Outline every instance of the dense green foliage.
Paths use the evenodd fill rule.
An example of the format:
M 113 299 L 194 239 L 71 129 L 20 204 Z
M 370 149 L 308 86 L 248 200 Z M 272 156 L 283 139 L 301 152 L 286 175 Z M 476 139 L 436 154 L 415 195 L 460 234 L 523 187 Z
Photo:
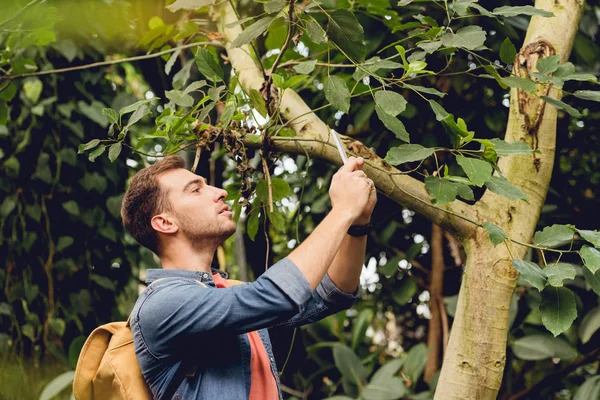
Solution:
M 258 91 L 242 93 L 220 46 L 188 46 L 219 38 L 205 11 L 178 11 L 180 0 L 166 10 L 161 2 L 93 2 L 11 2 L 0 22 L 0 75 L 11 76 L 107 60 L 106 67 L 0 80 L 1 245 L 0 352 L 4 360 L 0 378 L 17 381 L 21 370 L 49 362 L 73 368 L 83 337 L 101 322 L 125 318 L 137 294 L 140 270 L 155 264 L 150 254 L 141 250 L 121 229 L 118 210 L 127 179 L 133 170 L 161 155 L 186 150 L 191 163 L 198 144 L 203 149 L 197 172 L 228 189 L 246 246 L 227 240 L 224 266 L 236 276 L 257 276 L 267 265 L 284 256 L 308 235 L 329 209 L 327 187 L 334 168 L 317 160 L 262 151 L 271 177 L 270 190 L 259 150 L 247 148 L 235 134 L 257 139 L 263 134 L 291 137 L 295 135 Z M 541 13 L 534 9 L 484 9 L 476 2 L 323 1 L 297 12 L 300 38 L 279 58 L 288 31 L 286 1 L 239 2 L 241 18 L 252 16 L 234 45 L 253 41 L 265 69 L 280 62 L 272 83 L 278 88 L 293 87 L 326 123 L 366 144 L 392 164 L 421 175 L 437 204 L 463 199 L 473 203 L 487 187 L 519 202 L 524 194 L 510 183 L 491 177 L 498 156 L 533 152 L 529 147 L 509 146 L 501 141 L 507 118 L 507 86 L 535 92 L 534 81 L 508 75 L 530 15 Z M 513 262 L 522 279 L 513 302 L 507 367 L 502 396 L 513 394 L 593 350 L 600 319 L 598 304 L 599 255 L 598 218 L 598 133 L 593 129 L 600 117 L 596 79 L 600 72 L 598 5 L 587 6 L 570 65 L 560 65 L 556 58 L 544 58 L 536 82 L 555 84 L 576 95 L 554 104 L 560 110 L 557 161 L 549 198 L 534 243 L 545 248 L 580 249 L 586 268 L 577 254 L 532 250 L 527 260 Z M 349 313 L 341 313 L 298 331 L 273 334 L 280 367 L 287 357 L 291 339 L 295 339 L 282 379 L 289 388 L 315 399 L 340 394 L 368 399 L 429 398 L 436 383 L 421 379 L 428 349 L 423 343 L 428 324 L 431 224 L 380 195 L 360 301 Z M 451 318 L 464 262 L 458 249 L 447 246 L 443 296 Z M 597 363 L 584 365 L 551 388 L 556 398 L 569 398 L 588 376 L 594 376 Z M 163 56 L 122 63 L 117 58 L 165 50 Z M 0 394 L 17 398 L 39 394 L 39 387 L 16 389 L 36 392 L 4 392 Z M 487 225 L 492 240 L 502 244 L 506 238 L 499 227 Z M 250 270 L 246 271 L 240 249 L 244 247 Z M 581 391 L 599 386 L 592 377 Z M 559 262 L 542 270 L 538 264 Z

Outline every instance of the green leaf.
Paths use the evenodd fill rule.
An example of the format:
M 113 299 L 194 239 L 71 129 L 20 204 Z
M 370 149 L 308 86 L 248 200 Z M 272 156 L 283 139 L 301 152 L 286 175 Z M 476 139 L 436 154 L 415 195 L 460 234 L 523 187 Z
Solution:
M 196 10 L 203 7 L 214 4 L 216 0 L 177 0 L 165 8 L 173 12 L 181 10 Z
M 428 356 L 428 348 L 423 342 L 412 347 L 408 352 L 407 356 L 405 360 L 403 369 L 403 373 L 409 377 L 410 381 L 414 384 L 416 383 L 423 372 Z
M 371 382 L 381 382 L 394 377 L 402 366 L 404 362 L 404 358 L 396 358 L 386 362 L 372 375 Z
M 88 154 L 88 159 L 92 162 L 94 162 L 96 158 L 103 154 L 106 148 L 106 146 L 105 145 L 101 145 L 97 147 Z
M 391 91 L 384 90 L 380 90 L 375 93 L 375 103 L 386 113 L 392 116 L 396 116 L 405 110 L 407 102 L 403 96 L 395 92 Z
M 9 304 L 5 302 L 1 302 L 0 305 L 0 316 L 3 315 L 9 316 L 9 318 L 12 314 L 12 308 Z
M 285 5 L 284 1 L 282 0 L 272 0 L 265 3 L 264 4 L 264 8 L 265 12 L 270 14 L 272 13 L 276 13 L 282 10 Z
M 151 113 L 151 112 L 148 106 L 144 105 L 140 106 L 142 107 L 137 108 L 133 114 L 130 117 L 124 129 L 125 130 L 129 128 L 136 123 L 142 118 L 146 115 Z
M 447 94 L 442 92 L 441 92 L 436 89 L 415 85 L 411 85 L 403 82 L 403 86 L 414 91 L 422 93 L 434 95 L 439 97 L 442 98 Z
M 282 200 L 283 198 L 291 196 L 294 193 L 286 180 L 280 178 L 274 177 L 271 180 L 271 185 L 272 197 L 274 202 Z M 267 180 L 263 179 L 258 182 L 256 188 L 256 192 L 258 199 L 264 203 L 268 203 L 269 199 L 268 190 L 268 185 Z
M 310 74 L 315 68 L 317 61 L 316 59 L 314 60 L 302 62 L 294 66 L 293 68 L 297 73 L 302 74 Z
M 333 353 L 334 361 L 336 366 L 343 376 L 351 382 L 358 386 L 362 386 L 366 377 L 368 372 L 359 359 L 351 349 L 344 345 L 337 342 L 333 347 Z
M 523 279 L 529 283 L 534 287 L 540 291 L 544 290 L 546 284 L 547 278 L 542 269 L 537 265 L 531 262 L 517 259 L 513 259 L 512 263 L 514 267 L 520 274 Z
M 99 125 L 104 128 L 108 128 L 108 122 L 102 112 L 105 107 L 101 102 L 95 100 L 88 104 L 81 100 L 77 102 L 78 109 L 81 113 L 91 120 L 95 122 Z
M 80 213 L 78 204 L 73 200 L 70 200 L 62 204 L 62 207 L 68 212 L 73 215 L 78 216 Z
M 223 71 L 220 65 L 215 60 L 213 56 L 209 51 L 202 47 L 198 47 L 198 48 L 195 54 L 195 59 L 198 70 L 202 74 L 207 78 L 215 82 L 223 81 L 224 77 Z
M 365 387 L 361 393 L 361 399 L 368 400 L 395 400 L 403 398 L 406 393 L 406 387 L 403 380 L 398 377 L 391 377 L 384 380 L 373 380 Z
M 596 307 L 591 310 L 586 314 L 581 323 L 579 327 L 579 336 L 583 344 L 587 343 L 598 329 L 600 329 L 600 307 Z
M 258 231 L 259 221 L 259 210 L 257 209 L 251 213 L 247 219 L 247 232 L 249 237 L 253 242 Z
M 50 400 L 52 399 L 64 390 L 71 386 L 73 382 L 75 374 L 75 371 L 68 371 L 63 373 L 55 378 L 46 385 L 40 395 L 39 400 Z
M 29 99 L 33 104 L 37 103 L 42 92 L 43 86 L 42 81 L 37 78 L 31 78 L 27 79 L 23 85 L 23 90 L 25 97 Z
M 5 100 L 3 101 L 9 102 L 13 99 L 17 92 L 17 86 L 13 83 L 11 81 L 11 83 L 4 87 L 0 90 L 0 100 Z
M 582 238 L 596 247 L 600 247 L 600 232 L 596 231 L 586 230 L 577 230 L 577 231 Z
M 119 125 L 119 115 L 116 111 L 111 108 L 103 108 L 102 111 L 102 115 L 106 116 L 109 122 L 110 123 L 114 123 L 118 125 Z
M 573 238 L 574 234 L 574 230 L 566 225 L 558 225 L 556 224 L 549 227 L 546 227 L 541 231 L 536 232 L 534 236 L 535 240 L 535 244 L 538 246 L 552 248 L 566 243 L 570 243 Z
M 524 192 L 520 189 L 514 186 L 504 177 L 496 176 L 492 176 L 485 184 L 491 191 L 495 193 L 503 196 L 511 200 L 527 200 L 527 197 Z
M 575 96 L 582 99 L 587 100 L 600 102 L 600 91 L 582 90 L 578 90 L 573 93 L 574 97 Z
M 493 169 L 492 165 L 489 162 L 472 158 L 468 158 L 457 154 L 456 158 L 457 162 L 462 168 L 468 177 L 471 182 L 476 186 L 481 187 L 489 180 L 492 175 Z
M 51 318 L 49 322 L 49 326 L 52 331 L 59 337 L 63 336 L 65 331 L 66 325 L 64 320 L 59 318 Z
M 146 105 L 151 102 L 160 98 L 156 97 L 155 97 L 151 99 L 140 100 L 128 106 L 123 107 L 119 110 L 119 114 L 122 116 L 128 113 L 133 112 L 139 109 L 141 106 Z
M 7 103 L 3 101 L 0 101 L 0 125 L 4 125 L 8 122 L 9 112 Z
M 418 290 L 418 286 L 414 280 L 406 276 L 402 281 L 401 286 L 393 290 L 392 295 L 393 300 L 399 305 L 405 305 L 414 297 Z M 397 267 L 397 261 L 396 263 L 396 269 Z
M 351 346 L 352 350 L 356 350 L 356 349 L 362 342 L 365 336 L 365 332 L 369 326 L 373 316 L 373 309 L 364 309 L 359 313 L 358 317 L 354 320 L 353 324 L 352 335 L 352 342 Z
M 229 48 L 230 49 L 236 48 L 246 44 L 253 40 L 264 33 L 270 26 L 274 19 L 273 17 L 269 16 L 260 19 L 253 24 L 247 28 L 239 35 L 234 39 Z
M 561 101 L 548 96 L 540 96 L 540 98 L 544 100 L 558 109 L 566 112 L 575 117 L 580 117 L 582 116 L 580 112 L 571 106 Z
M 114 284 L 111 280 L 106 277 L 96 274 L 91 274 L 89 279 L 101 287 L 108 290 L 112 291 L 116 291 L 116 288 Z
M 426 148 L 420 145 L 416 144 L 408 144 L 406 145 L 401 145 L 390 149 L 385 157 L 385 161 L 393 165 L 397 165 L 402 164 L 407 162 L 420 161 L 425 159 L 435 153 L 435 149 L 431 148 Z
M 400 120 L 395 117 L 388 114 L 380 107 L 376 105 L 375 109 L 378 117 L 382 122 L 386 128 L 394 133 L 397 138 L 405 142 L 409 143 L 410 139 L 409 135 L 404 125 Z
M 56 251 L 59 252 L 70 246 L 74 243 L 74 241 L 73 237 L 67 236 L 63 236 L 59 238 L 59 239 L 56 246 Z
M 441 39 L 442 44 L 447 47 L 451 47 L 462 48 L 470 50 L 476 49 L 483 45 L 486 39 L 486 32 L 479 26 L 471 25 L 458 29 L 455 33 L 448 31 Z
M 309 76 L 307 75 L 296 75 L 291 77 L 287 80 L 283 86 L 283 89 L 289 88 L 295 86 L 309 78 Z
M 500 46 L 500 59 L 505 63 L 511 65 L 514 61 L 516 57 L 516 49 L 514 45 L 507 36 Z
M 577 313 L 575 297 L 572 291 L 563 287 L 557 287 L 547 286 L 542 292 L 542 301 L 540 305 L 540 311 L 542 315 L 542 321 L 544 325 L 555 337 L 569 329 L 573 322 L 577 318 Z
M 74 368 L 76 367 L 79 357 L 82 348 L 87 338 L 86 336 L 77 336 L 71 343 L 68 350 L 68 354 L 69 364 Z
M 175 104 L 181 107 L 190 107 L 194 105 L 194 100 L 192 96 L 180 90 L 169 90 L 165 92 L 165 96 Z
M 363 43 L 364 37 L 363 27 L 359 23 L 354 14 L 347 10 L 339 9 L 330 14 L 329 21 L 327 29 L 327 33 L 330 39 L 345 53 L 350 57 L 359 62 L 364 61 L 366 54 L 366 48 Z
M 596 273 L 592 273 L 589 269 L 589 268 L 584 265 L 582 268 L 583 274 L 586 281 L 591 287 L 594 292 L 599 295 L 600 295 L 600 271 L 596 271 Z
M 324 43 L 327 41 L 326 36 L 326 32 L 314 19 L 309 19 L 306 25 L 306 32 L 311 40 L 317 44 Z
M 333 75 L 329 75 L 326 79 L 324 85 L 324 91 L 326 99 L 337 109 L 345 113 L 348 113 L 350 106 L 350 93 L 348 88 L 344 80 L 337 76 Z
M 536 151 L 530 148 L 528 144 L 520 141 L 518 142 L 507 142 L 503 140 L 495 138 L 488 141 L 493 145 L 496 152 L 498 156 L 505 156 L 525 154 L 530 154 Z
M 523 360 L 536 361 L 545 359 L 558 358 L 566 360 L 574 360 L 577 356 L 577 350 L 568 343 L 560 338 L 556 338 L 546 334 L 537 334 L 523 337 L 515 340 L 512 345 L 512 349 L 516 357 Z
M 590 270 L 593 275 L 600 269 L 600 251 L 594 248 L 587 245 L 584 245 L 579 252 L 585 266 Z
M 235 104 L 231 103 L 225 107 L 220 117 L 220 123 L 224 126 L 228 125 L 231 120 L 232 117 L 236 110 Z
M 493 15 L 507 17 L 513 17 L 519 15 L 534 16 L 551 17 L 555 15 L 552 12 L 533 7 L 534 6 L 504 6 L 502 7 L 495 8 L 492 12 Z
M 265 101 L 260 93 L 255 89 L 250 89 L 250 98 L 254 107 L 259 113 L 262 116 L 266 118 L 267 116 L 267 109 Z
M 0 214 L 3 218 L 4 217 L 8 216 L 15 208 L 17 203 L 14 197 L 6 197 L 5 199 L 0 207 Z
M 429 176 L 425 178 L 425 184 L 427 192 L 435 198 L 431 200 L 433 204 L 445 204 L 451 202 L 455 200 L 458 193 L 458 188 L 456 184 L 446 179 L 435 176 Z
M 505 77 L 500 79 L 503 84 L 512 88 L 516 88 L 521 89 L 529 93 L 535 93 L 537 90 L 537 84 L 530 79 L 524 78 L 510 75 L 512 76 Z
M 552 55 L 554 56 L 549 56 L 542 59 L 538 61 L 536 66 L 540 74 L 546 75 L 555 72 L 559 68 L 560 64 L 560 55 Z
M 78 154 L 80 154 L 97 146 L 100 144 L 100 140 L 98 139 L 94 139 L 84 144 L 79 145 L 78 150 Z
M 572 400 L 583 400 L 600 399 L 600 375 L 596 375 L 587 378 L 583 384 L 578 388 Z
M 110 146 L 108 156 L 110 161 L 113 162 L 116 160 L 120 153 L 122 149 L 122 145 L 121 142 L 116 142 L 118 143 L 115 143 Z
M 548 279 L 548 283 L 552 286 L 557 287 L 562 287 L 564 279 L 574 279 L 576 276 L 576 271 L 575 267 L 571 264 L 565 263 L 557 263 L 546 266 L 543 271 L 546 275 Z
M 504 242 L 508 238 L 504 230 L 495 224 L 488 222 L 483 223 L 483 228 L 487 230 L 489 234 L 491 241 L 495 246 Z

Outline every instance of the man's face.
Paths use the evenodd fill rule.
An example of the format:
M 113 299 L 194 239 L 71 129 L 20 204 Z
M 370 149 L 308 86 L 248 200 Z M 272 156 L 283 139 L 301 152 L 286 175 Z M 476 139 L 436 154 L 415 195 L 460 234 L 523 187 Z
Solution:
M 236 225 L 232 218 L 232 213 L 224 202 L 228 192 L 222 189 L 208 185 L 203 178 L 185 169 L 173 169 L 159 175 L 158 180 L 162 190 L 168 191 L 167 198 L 171 205 L 171 209 L 168 213 L 184 235 L 190 240 L 199 244 L 207 241 L 220 243 L 230 236 L 235 232 Z

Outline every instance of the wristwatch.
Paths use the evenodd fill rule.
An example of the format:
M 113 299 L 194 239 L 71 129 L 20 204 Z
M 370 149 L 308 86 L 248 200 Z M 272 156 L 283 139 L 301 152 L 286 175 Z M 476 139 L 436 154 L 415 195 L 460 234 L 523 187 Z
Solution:
M 373 229 L 372 225 L 369 223 L 370 224 L 362 225 L 353 225 L 348 229 L 347 233 L 352 236 L 355 237 L 361 237 L 367 235 L 371 233 Z

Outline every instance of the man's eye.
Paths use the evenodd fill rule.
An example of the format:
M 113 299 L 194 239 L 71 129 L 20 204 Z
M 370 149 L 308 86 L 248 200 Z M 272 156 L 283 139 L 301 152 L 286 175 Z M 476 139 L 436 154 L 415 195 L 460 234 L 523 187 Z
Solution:
M 200 191 L 200 189 L 198 188 L 195 189 L 191 192 L 196 193 Z

